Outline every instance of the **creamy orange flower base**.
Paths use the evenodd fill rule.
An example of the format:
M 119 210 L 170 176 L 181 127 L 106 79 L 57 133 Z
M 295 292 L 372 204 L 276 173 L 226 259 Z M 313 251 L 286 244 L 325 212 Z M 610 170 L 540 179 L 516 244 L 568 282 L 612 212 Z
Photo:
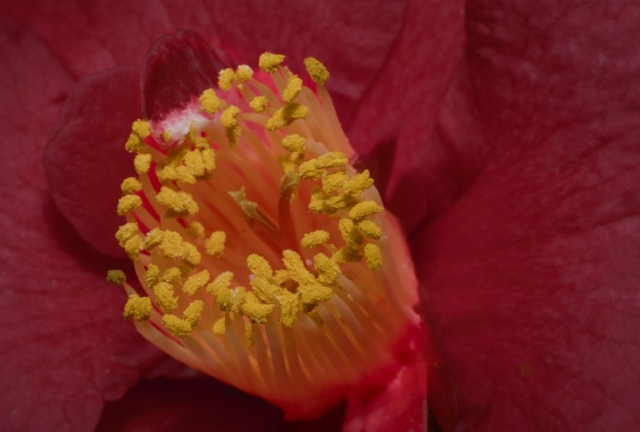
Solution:
M 125 149 L 136 154 L 134 164 L 139 177 L 124 179 L 117 212 L 128 219 L 115 236 L 134 263 L 143 292 L 136 293 L 120 270 L 109 271 L 108 280 L 125 288 L 129 296 L 124 313 L 126 319 L 135 318 L 136 327 L 143 336 L 170 355 L 192 367 L 281 406 L 289 419 L 316 417 L 346 397 L 382 384 L 399 369 L 401 351 L 408 349 L 419 320 L 412 307 L 417 303 L 416 280 L 403 236 L 392 215 L 386 212 L 367 169 L 359 174 L 349 163 L 355 154 L 341 128 L 332 103 L 324 85 L 330 74 L 315 58 L 305 59 L 305 66 L 316 86 L 316 93 L 282 65 L 285 56 L 266 53 L 261 56 L 257 75 L 246 65 L 220 71 L 218 89 L 208 89 L 182 111 L 156 124 L 136 120 Z

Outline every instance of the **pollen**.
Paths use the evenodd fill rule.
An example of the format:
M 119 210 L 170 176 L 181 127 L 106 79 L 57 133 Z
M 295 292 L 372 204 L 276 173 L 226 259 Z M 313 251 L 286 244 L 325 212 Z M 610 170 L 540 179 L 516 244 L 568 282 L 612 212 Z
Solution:
M 326 67 L 318 60 L 312 57 L 309 57 L 304 60 L 304 64 L 309 75 L 312 79 L 315 82 L 319 85 L 324 85 L 327 80 L 328 80 L 330 75 Z
M 225 231 L 216 231 L 211 234 L 205 245 L 205 249 L 207 254 L 215 257 L 219 257 L 223 254 L 225 246 L 226 236 Z
M 126 195 L 119 199 L 117 208 L 117 212 L 119 215 L 123 215 L 141 206 L 142 205 L 142 201 L 140 197 L 136 195 Z
M 304 65 L 315 84 L 310 87 L 284 63 L 284 55 L 264 53 L 259 60 L 260 73 L 246 65 L 220 70 L 215 85 L 192 97 L 183 109 L 174 110 L 163 121 L 136 120 L 123 150 L 131 153 L 136 174 L 123 180 L 117 211 L 124 219 L 114 237 L 132 261 L 138 282 L 129 284 L 122 271 L 108 271 L 107 280 L 125 290 L 123 315 L 148 340 L 188 366 L 281 406 L 288 420 L 318 417 L 352 394 L 366 394 L 380 386 L 405 363 L 417 346 L 419 316 L 413 311 L 417 301 L 416 282 L 401 232 L 382 204 L 371 173 L 351 164 L 357 157 L 341 127 L 325 84 L 330 72 L 317 59 L 307 58 Z
M 259 67 L 262 71 L 270 73 L 276 72 L 281 63 L 285 60 L 285 56 L 283 55 L 266 52 L 261 54 L 259 60 Z
M 229 69 L 224 69 L 219 72 L 218 81 L 219 88 L 225 91 L 229 91 L 232 87 L 235 77 L 235 73 L 233 69 L 227 68 Z
M 133 294 L 129 296 L 129 297 L 125 305 L 123 316 L 125 320 L 130 320 L 135 317 L 136 321 L 145 321 L 149 319 L 151 315 L 152 306 L 150 297 L 141 297 L 137 294 Z
M 206 89 L 202 94 L 199 99 L 203 110 L 210 114 L 213 114 L 217 112 L 220 106 L 220 101 L 216 94 L 214 89 Z
M 126 279 L 126 277 L 125 273 L 121 270 L 109 270 L 107 274 L 107 279 L 111 284 L 121 286 L 125 283 Z

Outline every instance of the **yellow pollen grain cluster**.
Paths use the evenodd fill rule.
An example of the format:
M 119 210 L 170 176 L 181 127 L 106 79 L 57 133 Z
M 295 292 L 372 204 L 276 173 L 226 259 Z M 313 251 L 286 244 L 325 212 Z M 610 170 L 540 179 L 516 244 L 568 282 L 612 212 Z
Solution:
M 297 134 L 290 134 L 285 137 L 282 141 L 283 148 L 290 152 L 304 153 L 306 150 L 305 142 L 306 140 L 301 136 Z
M 302 80 L 297 75 L 293 74 L 288 78 L 286 86 L 282 94 L 282 98 L 285 103 L 289 103 L 295 100 L 298 95 L 302 89 Z
M 165 131 L 161 133 L 161 136 L 165 143 L 169 143 L 171 141 L 172 137 L 172 133 L 169 131 Z
M 129 320 L 134 317 L 138 321 L 145 321 L 149 319 L 151 314 L 152 305 L 151 304 L 151 299 L 148 297 L 141 297 L 136 294 L 133 294 L 129 296 L 125 306 L 123 315 L 124 319 Z
M 225 334 L 225 318 L 223 317 L 219 317 L 215 322 L 212 329 L 213 333 L 217 335 L 221 336 Z
M 326 243 L 329 239 L 330 235 L 327 231 L 321 230 L 317 230 L 312 232 L 311 232 L 304 235 L 301 241 L 301 245 L 306 248 L 313 248 L 322 244 Z
M 204 235 L 204 226 L 199 222 L 193 222 L 187 227 L 186 232 L 189 236 L 194 238 L 203 237 Z
M 225 246 L 226 236 L 225 231 L 214 231 L 211 235 L 205 244 L 205 249 L 206 253 L 210 255 L 215 257 L 219 257 L 223 254 Z
M 349 217 L 354 220 L 359 220 L 374 214 L 382 212 L 384 208 L 380 206 L 374 201 L 365 201 L 355 205 L 349 212 Z
M 125 145 L 125 149 L 130 152 L 135 153 L 141 152 L 145 150 L 145 145 L 143 141 L 146 138 L 150 135 L 150 128 L 149 123 L 145 120 L 136 120 L 132 125 L 132 131 Z
M 270 73 L 276 72 L 281 63 L 285 60 L 285 56 L 283 55 L 266 52 L 261 54 L 259 58 L 259 67 L 262 71 Z
M 178 308 L 178 299 L 175 295 L 175 293 L 173 285 L 167 282 L 160 282 L 153 287 L 153 291 L 156 299 L 156 302 L 163 313 L 169 313 Z
M 123 215 L 141 206 L 142 205 L 142 201 L 140 197 L 136 195 L 127 195 L 120 198 L 117 207 L 117 211 L 118 215 Z
M 272 276 L 273 271 L 270 265 L 267 260 L 259 255 L 255 254 L 252 254 L 247 257 L 247 265 L 250 270 L 254 275 L 267 278 Z
M 378 246 L 372 243 L 368 243 L 364 249 L 364 253 L 368 268 L 371 270 L 377 270 L 381 267 L 382 263 L 382 255 L 380 250 Z
M 176 191 L 164 185 L 156 196 L 157 202 L 169 209 L 167 216 L 170 217 L 180 217 L 188 215 L 193 215 L 197 213 L 199 209 L 197 204 L 189 193 L 182 191 Z
M 235 78 L 235 72 L 230 68 L 220 70 L 218 78 L 218 85 L 222 90 L 227 91 L 231 89 L 233 82 Z
M 324 85 L 327 80 L 328 80 L 330 75 L 326 67 L 321 62 L 316 59 L 312 57 L 307 57 L 304 61 L 305 66 L 308 73 L 314 82 L 315 82 L 319 85 Z
M 200 300 L 195 300 L 186 308 L 183 314 L 183 318 L 181 319 L 171 313 L 163 316 L 162 321 L 166 328 L 175 336 L 182 339 L 186 338 L 197 326 L 197 321 L 204 307 L 204 303 Z
M 160 270 L 158 266 L 154 264 L 150 264 L 147 268 L 147 269 L 144 276 L 144 280 L 147 285 L 151 287 L 155 285 L 159 282 L 159 278 Z
M 236 70 L 235 75 L 235 77 L 238 83 L 238 87 L 241 88 L 241 85 L 245 82 L 253 78 L 253 72 L 252 68 L 247 65 L 239 65 Z
M 214 89 L 206 89 L 202 94 L 199 99 L 203 110 L 210 114 L 217 112 L 220 106 L 220 101 L 215 92 Z
M 240 135 L 241 129 L 240 125 L 238 123 L 237 117 L 241 110 L 237 107 L 232 105 L 225 109 L 222 114 L 220 118 L 221 123 L 225 129 L 225 133 L 229 142 L 230 146 L 233 148 L 237 147 L 238 143 L 238 139 Z
M 146 174 L 149 170 L 152 159 L 152 156 L 149 154 L 138 154 L 134 159 L 134 168 L 138 174 Z
M 142 190 L 142 185 L 139 180 L 133 177 L 129 177 L 124 180 L 121 184 L 121 190 L 124 195 L 131 195 Z
M 291 102 L 274 112 L 272 116 L 267 121 L 265 125 L 265 129 L 273 131 L 290 125 L 293 121 L 306 118 L 309 112 L 309 108 L 297 102 Z
M 264 112 L 268 105 L 269 105 L 268 100 L 265 96 L 257 96 L 253 98 L 249 104 L 252 109 L 257 113 L 261 113 Z
M 342 152 L 331 152 L 323 155 L 318 158 L 310 160 L 301 164 L 299 171 L 300 176 L 304 179 L 321 179 L 325 172 L 324 170 L 330 168 L 343 167 L 348 164 L 348 159 Z
M 126 276 L 124 272 L 121 270 L 109 270 L 107 274 L 107 281 L 114 285 L 116 285 L 120 286 L 124 284 L 126 280 Z
M 359 231 L 364 235 L 369 238 L 376 240 L 381 239 L 382 235 L 382 230 L 375 222 L 368 220 L 360 220 L 356 225 Z
M 206 270 L 202 270 L 202 271 L 188 278 L 182 288 L 183 292 L 187 294 L 192 296 L 209 281 L 210 277 L 210 273 Z

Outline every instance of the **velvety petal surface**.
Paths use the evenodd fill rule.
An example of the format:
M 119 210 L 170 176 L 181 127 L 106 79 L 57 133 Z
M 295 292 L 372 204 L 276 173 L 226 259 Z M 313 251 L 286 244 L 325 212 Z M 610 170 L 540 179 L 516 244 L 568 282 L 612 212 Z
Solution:
M 119 398 L 138 378 L 140 369 L 148 367 L 160 354 L 158 350 L 146 344 L 133 328 L 121 320 L 122 292 L 104 283 L 104 272 L 110 267 L 121 263 L 108 260 L 87 246 L 58 211 L 48 194 L 41 156 L 46 134 L 53 123 L 62 102 L 73 83 L 73 79 L 36 36 L 15 23 L 0 21 L 0 56 L 11 61 L 0 63 L 0 132 L 3 157 L 0 163 L 0 198 L 4 204 L 0 216 L 0 302 L 3 312 L 0 324 L 1 361 L 0 430 L 41 431 L 46 430 L 79 431 L 92 430 L 97 423 L 104 400 Z
M 125 178 L 134 175 L 133 156 L 124 150 L 124 145 L 130 132 L 131 123 L 140 117 L 139 72 L 133 67 L 121 67 L 89 75 L 78 82 L 65 102 L 55 125 L 49 135 L 43 159 L 49 186 L 58 207 L 88 243 L 98 251 L 117 257 L 125 257 L 114 236 L 118 226 L 124 224 L 124 218 L 118 215 L 115 208 L 121 195 L 120 184 Z
M 258 398 L 251 397 L 236 389 L 209 378 L 176 381 L 160 378 L 155 380 L 143 381 L 118 401 L 106 404 L 101 421 L 95 432 L 177 432 L 181 431 L 198 432 L 250 432 L 259 431 L 270 432 L 280 431 L 283 426 L 283 418 L 280 410 Z
M 479 176 L 457 202 L 412 240 L 429 307 L 440 331 L 457 390 L 460 414 L 457 430 L 570 431 L 637 430 L 640 426 L 637 402 L 640 398 L 640 339 L 636 330 L 640 322 L 640 147 L 638 140 L 640 125 L 640 57 L 638 53 L 640 14 L 639 6 L 626 2 L 470 1 L 466 9 L 467 42 L 465 52 L 470 89 L 466 104 L 473 106 L 487 153 Z

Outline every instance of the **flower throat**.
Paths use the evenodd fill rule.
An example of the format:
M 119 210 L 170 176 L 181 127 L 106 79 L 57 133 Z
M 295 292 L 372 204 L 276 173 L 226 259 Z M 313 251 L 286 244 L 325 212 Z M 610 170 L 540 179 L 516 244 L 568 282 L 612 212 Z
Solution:
M 134 166 L 138 176 L 124 179 L 117 211 L 128 220 L 116 233 L 117 240 L 131 258 L 141 287 L 137 290 L 127 283 L 123 271 L 109 271 L 108 281 L 123 286 L 129 296 L 124 309 L 124 319 L 133 319 L 143 337 L 185 364 L 281 406 L 289 419 L 316 417 L 348 396 L 384 382 L 398 369 L 399 359 L 419 321 L 412 307 L 417 303 L 416 282 L 404 241 L 393 216 L 386 212 L 368 171 L 357 172 L 349 162 L 356 156 L 341 128 L 325 85 L 330 73 L 317 59 L 307 58 L 304 63 L 316 91 L 282 65 L 285 56 L 266 53 L 259 58 L 259 73 L 244 65 L 219 72 L 218 87 L 208 89 L 185 108 L 154 124 L 138 119 L 124 148 L 135 155 Z

